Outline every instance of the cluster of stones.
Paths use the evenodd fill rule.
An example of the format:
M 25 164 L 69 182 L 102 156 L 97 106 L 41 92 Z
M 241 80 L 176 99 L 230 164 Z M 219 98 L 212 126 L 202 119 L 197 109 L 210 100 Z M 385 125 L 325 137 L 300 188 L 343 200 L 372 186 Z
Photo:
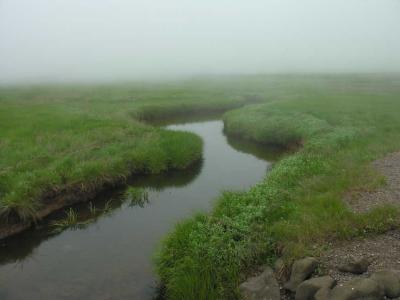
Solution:
M 310 278 L 315 272 L 318 266 L 317 260 L 311 257 L 307 257 L 294 262 L 291 269 L 290 278 L 283 287 L 294 294 L 295 300 L 345 300 L 366 299 L 370 300 L 389 299 L 400 297 L 400 274 L 392 270 L 384 270 L 373 273 L 369 278 L 365 277 L 353 279 L 348 281 L 343 284 L 337 284 L 336 280 L 330 276 L 314 277 Z M 245 282 L 240 285 L 240 290 L 245 300 L 277 300 L 281 299 L 280 288 L 272 269 L 267 267 L 261 275 L 250 278 Z M 352 260 L 338 267 L 339 271 L 357 274 L 364 274 L 368 269 L 369 261 L 363 258 Z

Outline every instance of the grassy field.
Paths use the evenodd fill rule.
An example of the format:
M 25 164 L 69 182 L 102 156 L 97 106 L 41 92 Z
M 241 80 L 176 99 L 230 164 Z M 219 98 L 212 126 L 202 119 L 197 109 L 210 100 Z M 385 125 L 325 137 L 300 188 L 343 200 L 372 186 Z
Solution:
M 289 261 L 293 258 L 322 251 L 328 241 L 378 233 L 398 225 L 397 208 L 383 207 L 366 214 L 358 215 L 350 212 L 342 202 L 343 193 L 354 190 L 373 189 L 385 182 L 368 166 L 370 162 L 400 148 L 400 75 L 282 75 L 278 76 L 253 76 L 200 79 L 181 82 L 92 86 L 5 87 L 0 89 L 0 221 L 4 223 L 7 219 L 32 220 L 40 209 L 49 204 L 42 201 L 47 195 L 67 192 L 70 188 L 89 192 L 100 190 L 106 185 L 120 182 L 133 173 L 159 173 L 171 168 L 185 168 L 201 157 L 202 141 L 192 133 L 172 132 L 149 125 L 144 122 L 190 115 L 229 111 L 223 115 L 226 133 L 261 143 L 297 149 L 293 154 L 286 155 L 262 181 L 247 192 L 237 193 L 227 192 L 220 196 L 211 214 L 198 214 L 179 224 L 164 240 L 156 257 L 157 270 L 166 288 L 166 295 L 171 299 L 238 299 L 237 285 L 255 265 L 271 262 L 279 255 Z
M 227 133 L 263 143 L 289 147 L 298 147 L 298 151 L 283 158 L 263 180 L 246 193 L 226 193 L 221 196 L 210 214 L 199 214 L 177 225 L 175 229 L 164 241 L 156 258 L 158 272 L 165 286 L 167 299 L 239 299 L 237 286 L 254 266 L 273 262 L 277 256 L 282 256 L 288 262 L 297 257 L 316 255 L 325 249 L 328 241 L 351 239 L 355 237 L 379 233 L 399 225 L 398 209 L 393 207 L 381 207 L 365 214 L 354 214 L 342 203 L 343 194 L 351 191 L 372 189 L 384 184 L 384 180 L 370 168 L 370 162 L 400 148 L 400 76 L 349 76 L 323 76 L 285 77 L 264 94 L 265 103 L 247 106 L 224 114 L 225 129 Z
M 156 128 L 140 121 L 166 118 L 193 113 L 207 113 L 211 111 L 221 111 L 240 106 L 251 101 L 253 96 L 240 87 L 234 93 L 223 87 L 210 88 L 210 83 L 201 82 L 171 83 L 160 84 L 126 84 L 103 86 L 63 86 L 5 87 L 0 89 L 0 223 L 32 221 L 37 215 L 38 211 L 50 204 L 43 201 L 47 196 L 79 190 L 85 193 L 101 190 L 104 186 L 119 183 L 132 173 L 159 173 L 168 169 L 182 169 L 201 158 L 202 142 L 198 137 L 190 133 L 174 132 Z

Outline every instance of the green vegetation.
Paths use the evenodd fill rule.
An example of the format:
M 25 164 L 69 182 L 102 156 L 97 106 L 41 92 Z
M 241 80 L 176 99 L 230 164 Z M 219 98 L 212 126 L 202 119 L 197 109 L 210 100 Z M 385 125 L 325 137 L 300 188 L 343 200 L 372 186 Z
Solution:
M 158 272 L 165 286 L 167 299 L 239 299 L 237 287 L 249 270 L 256 265 L 272 262 L 278 254 L 288 261 L 294 258 L 322 251 L 329 240 L 345 239 L 382 232 L 399 224 L 398 209 L 393 207 L 382 207 L 365 214 L 353 214 L 342 201 L 343 194 L 354 189 L 371 189 L 381 184 L 381 178 L 369 167 L 371 161 L 388 153 L 400 150 L 400 77 L 378 76 L 350 76 L 324 76 L 284 77 L 279 86 L 280 95 L 274 85 L 264 94 L 266 99 L 275 98 L 267 103 L 248 106 L 224 114 L 225 132 L 263 143 L 283 146 L 302 145 L 297 152 L 282 159 L 267 176 L 264 180 L 247 192 L 222 194 L 211 214 L 200 214 L 177 225 L 175 229 L 164 241 L 156 258 Z
M 3 123 L 1 127 L 4 139 L 1 145 L 1 192 L 0 211 L 4 217 L 15 212 L 22 220 L 31 219 L 42 206 L 41 200 L 46 194 L 60 190 L 71 190 L 77 187 L 81 190 L 89 192 L 100 188 L 106 184 L 114 184 L 124 180 L 132 173 L 158 173 L 171 168 L 184 168 L 201 157 L 201 140 L 192 134 L 179 132 L 171 132 L 146 126 L 134 121 L 88 117 L 42 111 L 42 107 L 38 109 L 34 108 L 24 108 L 26 115 L 17 108 L 8 109 L 0 118 Z
M 145 203 L 149 202 L 148 201 L 148 193 L 146 189 L 142 188 L 132 187 L 128 187 L 128 188 L 125 193 L 125 197 L 128 202 L 129 200 L 129 206 L 133 206 L 137 205 L 143 207 Z
M 202 151 L 201 140 L 193 134 L 184 132 L 172 132 L 141 123 L 136 119 L 151 119 L 155 117 L 170 117 L 175 113 L 191 112 L 194 107 L 201 112 L 213 109 L 225 109 L 242 105 L 246 100 L 244 95 L 234 96 L 224 91 L 207 92 L 201 84 L 196 88 L 189 84 L 180 86 L 172 83 L 163 85 L 132 85 L 81 87 L 54 87 L 0 88 L 0 222 L 30 221 L 35 218 L 38 211 L 49 203 L 43 203 L 44 198 L 73 191 L 88 193 L 102 189 L 106 185 L 113 185 L 122 182 L 132 173 L 159 173 L 169 169 L 182 169 L 200 159 Z
M 0 223 L 10 222 L 14 223 L 34 220 L 41 209 L 50 204 L 43 199 L 52 199 L 56 195 L 72 193 L 76 194 L 97 192 L 107 186 L 122 183 L 130 174 L 145 173 L 156 174 L 171 169 L 184 169 L 201 158 L 201 140 L 193 134 L 182 132 L 173 132 L 151 126 L 142 122 L 166 119 L 194 114 L 204 114 L 212 112 L 220 112 L 258 101 L 257 93 L 253 92 L 253 80 L 244 80 L 240 78 L 217 79 L 209 81 L 197 80 L 177 83 L 127 84 L 96 86 L 57 86 L 3 87 L 0 91 Z
M 89 225 L 96 222 L 99 218 L 103 216 L 112 214 L 113 209 L 112 200 L 108 200 L 110 201 L 105 202 L 103 208 L 98 208 L 91 202 L 89 202 L 88 207 L 89 214 L 85 213 L 80 213 L 71 207 L 65 211 L 66 217 L 51 222 L 51 226 L 53 227 L 53 233 L 59 233 L 67 229 L 75 230 L 84 228 Z
M 80 222 L 78 220 L 78 214 L 74 209 L 70 208 L 66 211 L 66 216 L 64 219 L 58 220 L 53 222 L 52 225 L 55 229 L 54 232 L 60 232 L 68 228 L 77 228 L 84 225 Z
M 210 214 L 198 214 L 178 225 L 162 244 L 156 259 L 158 272 L 165 285 L 166 295 L 171 299 L 234 299 L 238 297 L 237 285 L 255 265 L 273 261 L 278 254 L 289 261 L 293 258 L 322 251 L 328 241 L 378 233 L 398 225 L 397 208 L 383 207 L 362 215 L 352 213 L 342 201 L 343 193 L 353 190 L 371 189 L 381 184 L 381 178 L 368 166 L 371 161 L 388 153 L 400 150 L 400 76 L 390 75 L 282 75 L 278 76 L 252 76 L 217 78 L 165 84 L 145 84 L 87 87 L 54 87 L 0 88 L 0 202 L 1 222 L 7 219 L 32 220 L 40 209 L 51 202 L 51 196 L 72 192 L 92 193 L 106 186 L 120 183 L 133 173 L 159 173 L 172 168 L 186 168 L 200 158 L 202 145 L 200 138 L 186 132 L 174 132 L 154 127 L 144 122 L 197 113 L 201 114 L 235 109 L 224 114 L 225 129 L 227 133 L 257 142 L 299 149 L 295 153 L 286 155 L 262 181 L 247 192 L 227 192 L 223 194 Z M 67 216 L 65 228 L 78 221 L 71 211 Z M 145 199 L 144 191 L 132 190 L 132 199 Z

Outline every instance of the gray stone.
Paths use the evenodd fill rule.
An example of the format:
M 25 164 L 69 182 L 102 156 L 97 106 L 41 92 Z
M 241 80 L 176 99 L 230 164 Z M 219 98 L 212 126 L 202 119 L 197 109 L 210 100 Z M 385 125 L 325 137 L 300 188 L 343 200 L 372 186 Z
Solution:
M 339 266 L 338 269 L 343 272 L 347 272 L 355 274 L 361 274 L 367 271 L 370 264 L 369 260 L 365 258 L 352 258 L 347 262 Z
M 242 283 L 239 287 L 244 299 L 249 300 L 280 300 L 280 291 L 278 283 L 271 268 L 267 267 L 264 272 L 260 275 L 255 277 L 249 278 L 246 282 Z
M 328 276 L 322 276 L 324 277 L 320 277 L 312 278 L 303 282 L 297 287 L 296 292 L 295 299 L 298 300 L 310 300 L 314 299 L 314 294 L 315 296 L 316 292 L 323 288 L 325 288 L 329 289 L 333 287 L 336 283 L 336 282 L 332 277 Z
M 377 282 L 383 287 L 385 295 L 386 296 L 390 298 L 395 298 L 400 296 L 400 278 L 399 274 L 395 271 L 389 270 L 384 270 L 375 273 L 370 276 L 370 279 L 375 281 Z
M 325 300 L 330 299 L 330 295 L 332 290 L 330 288 L 326 287 L 320 289 L 315 293 L 314 298 L 314 300 Z
M 309 278 L 316 268 L 318 263 L 316 259 L 311 257 L 309 257 L 302 259 L 298 260 L 293 263 L 292 269 L 289 281 L 284 285 L 285 289 L 295 292 L 298 285 L 308 278 Z
M 384 295 L 383 288 L 375 281 L 368 278 L 364 278 L 360 279 L 354 279 L 345 283 L 345 284 L 338 285 L 333 289 L 331 293 L 330 300 L 378 300 L 383 299 Z

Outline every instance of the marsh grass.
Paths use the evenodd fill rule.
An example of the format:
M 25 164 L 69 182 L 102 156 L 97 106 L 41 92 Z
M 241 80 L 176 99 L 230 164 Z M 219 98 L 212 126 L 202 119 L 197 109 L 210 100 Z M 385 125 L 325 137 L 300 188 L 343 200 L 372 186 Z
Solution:
M 147 113 L 146 106 L 157 107 L 160 114 L 178 106 L 183 113 L 198 101 L 200 91 L 194 91 L 168 86 L 136 87 L 125 86 L 109 87 L 86 87 L 6 88 L 0 89 L 0 207 L 1 221 L 15 221 L 16 217 L 21 221 L 34 220 L 37 212 L 43 208 L 43 198 L 49 195 L 79 191 L 89 193 L 123 182 L 132 174 L 156 174 L 172 169 L 184 169 L 200 159 L 202 154 L 202 140 L 194 134 L 183 132 L 174 132 L 143 124 L 132 118 L 132 115 L 143 116 Z M 218 93 L 209 93 L 210 99 L 195 106 L 200 109 L 211 109 L 215 106 L 227 107 L 241 105 L 242 99 L 225 99 Z
M 96 205 L 89 201 L 88 208 L 89 214 L 85 214 L 81 215 L 79 214 L 77 209 L 72 208 L 72 207 L 65 211 L 66 217 L 52 222 L 50 223 L 54 233 L 59 233 L 67 229 L 73 230 L 84 229 L 89 225 L 94 223 L 100 218 L 109 215 L 111 215 L 114 209 L 113 205 L 112 200 L 109 200 L 104 203 L 104 208 L 99 208 L 95 206 Z
M 376 234 L 399 226 L 398 208 L 387 206 L 381 207 L 364 214 L 352 213 L 342 201 L 343 194 L 355 190 L 371 190 L 382 184 L 382 178 L 371 169 L 370 162 L 390 152 L 400 150 L 400 77 L 390 80 L 377 76 L 375 81 L 371 81 L 366 77 L 332 77 L 314 80 L 301 79 L 293 80 L 293 86 L 285 86 L 286 96 L 269 103 L 248 106 L 226 113 L 224 117 L 225 131 L 256 142 L 283 146 L 295 144 L 302 146 L 298 151 L 281 159 L 262 181 L 245 193 L 226 193 L 220 197 L 211 213 L 197 215 L 179 224 L 163 242 L 155 259 L 159 275 L 164 285 L 167 299 L 240 299 L 237 287 L 254 266 L 272 262 L 280 255 L 289 263 L 296 258 L 308 255 L 316 255 L 325 249 L 329 242 Z
M 355 189 L 373 189 L 383 182 L 369 167 L 370 162 L 390 152 L 400 150 L 400 77 L 396 75 L 294 75 L 229 77 L 189 81 L 181 83 L 80 87 L 56 87 L 0 88 L 0 205 L 1 221 L 17 219 L 27 221 L 35 219 L 36 213 L 45 205 L 44 196 L 77 190 L 90 193 L 123 182 L 132 174 L 156 174 L 172 169 L 184 169 L 201 158 L 202 140 L 192 133 L 163 130 L 141 122 L 163 119 L 200 112 L 223 111 L 239 107 L 250 102 L 259 103 L 229 112 L 224 116 L 225 132 L 261 143 L 290 147 L 295 145 L 298 151 L 284 157 L 262 181 L 247 192 L 225 192 L 217 201 L 213 211 L 208 214 L 198 214 L 178 224 L 163 242 L 156 257 L 157 270 L 165 286 L 166 297 L 173 299 L 235 299 L 239 297 L 237 286 L 254 266 L 271 262 L 280 255 L 288 262 L 297 257 L 314 254 L 324 250 L 328 242 L 375 234 L 398 226 L 398 209 L 391 207 L 382 207 L 361 215 L 350 212 L 342 201 L 342 195 Z M 64 220 L 59 221 L 59 229 L 74 228 L 81 221 L 74 210 L 68 210 Z M 112 204 L 108 202 L 103 209 L 91 207 L 96 216 L 112 211 Z
M 88 207 L 90 214 L 93 216 L 97 215 L 98 211 L 97 207 L 92 203 L 94 202 L 89 202 Z
M 221 113 L 227 110 L 262 100 L 257 97 L 257 93 L 248 89 L 253 85 L 252 80 L 216 78 L 212 81 L 195 80 L 178 83 L 172 82 L 165 84 L 127 84 L 96 86 L 56 86 L 6 87 L 0 89 L 0 223 L 33 221 L 45 204 L 43 200 L 46 196 L 79 191 L 83 193 L 92 193 L 123 182 L 132 174 L 156 174 L 172 169 L 184 169 L 201 159 L 202 140 L 194 134 L 185 132 L 173 132 L 147 125 L 142 122 L 186 116 L 190 114 Z
M 76 229 L 81 228 L 87 224 L 84 222 L 80 222 L 78 219 L 78 214 L 73 208 L 69 208 L 66 212 L 66 217 L 60 220 L 54 221 L 51 225 L 54 229 L 53 231 L 57 233 L 62 231 L 68 228 L 69 229 Z
M 148 203 L 148 192 L 145 188 L 133 187 L 128 187 L 128 188 L 125 192 L 125 198 L 128 203 L 129 207 L 137 206 L 144 207 L 145 204 Z

